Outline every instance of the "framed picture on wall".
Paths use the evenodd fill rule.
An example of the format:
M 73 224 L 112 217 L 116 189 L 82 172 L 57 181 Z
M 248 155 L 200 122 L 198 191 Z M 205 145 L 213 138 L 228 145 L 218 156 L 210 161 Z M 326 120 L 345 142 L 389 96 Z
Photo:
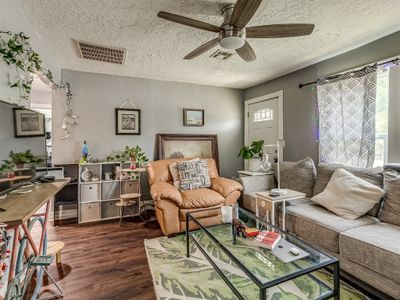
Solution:
M 140 109 L 132 109 L 116 108 L 115 111 L 116 129 L 116 135 L 140 135 L 141 133 L 140 123 L 141 123 L 140 113 Z
M 183 125 L 186 126 L 204 126 L 204 110 L 202 109 L 183 109 Z
M 13 108 L 14 126 L 14 131 L 16 139 L 17 138 L 30 137 L 37 137 L 45 135 L 45 118 L 43 114 L 31 110 L 20 108 Z

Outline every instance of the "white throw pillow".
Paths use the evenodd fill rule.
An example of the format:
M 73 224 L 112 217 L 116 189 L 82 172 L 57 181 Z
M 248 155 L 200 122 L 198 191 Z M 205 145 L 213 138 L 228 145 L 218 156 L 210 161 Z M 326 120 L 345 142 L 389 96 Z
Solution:
M 328 184 L 323 192 L 311 198 L 312 201 L 324 207 L 334 213 L 346 219 L 354 220 L 365 214 L 377 204 L 384 195 L 384 190 L 356 176 L 344 169 L 338 168 L 333 174 Z

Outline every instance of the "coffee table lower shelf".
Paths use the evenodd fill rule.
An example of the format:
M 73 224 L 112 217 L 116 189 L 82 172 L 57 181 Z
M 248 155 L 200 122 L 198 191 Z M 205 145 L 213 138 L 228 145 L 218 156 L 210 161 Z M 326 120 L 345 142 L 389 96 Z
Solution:
M 258 286 L 259 290 L 259 300 L 267 300 L 267 289 L 274 287 L 302 276 L 307 276 L 314 281 L 326 289 L 324 293 L 315 299 L 321 300 L 326 299 L 331 299 L 340 300 L 340 268 L 338 259 L 333 258 L 329 261 L 303 270 L 299 266 L 299 271 L 295 273 L 290 274 L 277 278 L 267 282 L 262 282 L 243 265 L 238 258 L 234 255 L 216 238 L 210 233 L 208 229 L 202 225 L 199 221 L 188 212 L 186 215 L 186 253 L 187 257 L 190 257 L 190 240 L 192 241 L 232 291 L 237 298 L 241 300 L 247 299 L 239 291 L 219 267 L 212 257 L 204 248 L 194 235 L 195 232 L 203 231 L 212 242 L 216 244 L 242 272 Z M 330 287 L 311 273 L 322 269 L 326 269 L 331 266 L 333 269 L 333 288 Z M 196 224 L 200 229 L 192 231 L 189 228 L 189 222 L 191 221 Z M 222 225 L 217 225 L 208 228 L 215 228 Z M 221 226 L 228 226 L 230 225 L 224 224 Z M 291 264 L 296 264 L 295 262 L 291 262 Z

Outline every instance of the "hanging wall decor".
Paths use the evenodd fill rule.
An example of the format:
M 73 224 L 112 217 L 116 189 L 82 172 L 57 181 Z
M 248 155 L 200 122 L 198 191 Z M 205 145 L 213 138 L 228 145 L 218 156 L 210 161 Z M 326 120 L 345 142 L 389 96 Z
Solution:
M 202 109 L 183 109 L 183 125 L 186 126 L 191 126 L 200 127 L 204 126 L 204 110 Z
M 19 102 L 29 99 L 34 74 L 37 74 L 52 83 L 54 83 L 51 71 L 44 68 L 42 61 L 38 53 L 34 51 L 32 47 L 31 48 L 30 38 L 22 32 L 13 34 L 11 31 L 4 31 L 0 30 L 0 57 L 5 63 L 11 67 L 14 67 L 13 73 L 15 79 L 10 79 L 9 86 L 11 88 L 18 88 L 20 96 Z
M 45 116 L 42 114 L 28 109 L 18 108 L 13 108 L 14 126 L 15 138 L 24 137 L 37 137 L 45 135 Z
M 61 88 L 65 88 L 66 96 L 66 100 L 65 104 L 66 108 L 61 128 L 63 129 L 64 133 L 62 137 L 63 140 L 68 139 L 70 136 L 70 132 L 71 134 L 72 127 L 76 127 L 78 125 L 77 121 L 78 117 L 77 115 L 73 114 L 71 100 L 72 102 L 72 95 L 70 86 L 69 82 L 64 85 L 59 87 Z
M 138 109 L 134 109 L 116 108 L 115 110 L 116 126 L 115 124 L 116 135 L 139 135 L 141 134 L 140 127 L 140 110 Z

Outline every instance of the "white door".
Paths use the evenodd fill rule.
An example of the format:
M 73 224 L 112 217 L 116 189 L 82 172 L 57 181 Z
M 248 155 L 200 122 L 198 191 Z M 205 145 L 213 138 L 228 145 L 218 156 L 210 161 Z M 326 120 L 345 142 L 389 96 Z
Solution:
M 266 96 L 260 99 L 249 100 L 247 104 L 247 114 L 246 127 L 247 133 L 245 133 L 246 141 L 244 142 L 248 145 L 255 140 L 264 140 L 264 144 L 268 145 L 269 144 L 275 145 L 277 140 L 282 138 L 282 120 L 282 93 L 275 93 L 270 95 L 271 97 Z M 270 162 L 273 162 L 276 157 L 276 147 L 266 147 Z

